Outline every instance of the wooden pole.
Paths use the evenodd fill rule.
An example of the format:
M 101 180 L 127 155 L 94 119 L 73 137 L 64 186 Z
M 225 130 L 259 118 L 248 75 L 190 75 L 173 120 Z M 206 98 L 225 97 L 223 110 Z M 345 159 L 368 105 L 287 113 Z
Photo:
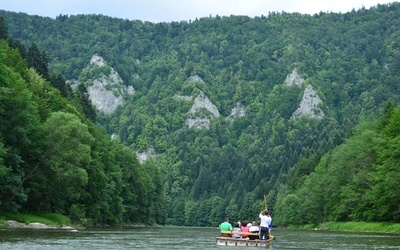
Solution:
M 266 195 L 264 195 L 264 208 L 267 209 L 268 209 L 267 204 Z

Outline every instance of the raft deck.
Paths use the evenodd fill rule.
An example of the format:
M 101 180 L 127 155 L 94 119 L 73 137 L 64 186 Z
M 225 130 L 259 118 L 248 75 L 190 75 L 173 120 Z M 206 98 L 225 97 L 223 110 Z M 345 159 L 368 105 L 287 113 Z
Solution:
M 270 245 L 272 243 L 274 236 L 272 236 L 267 240 L 253 240 L 242 238 L 221 237 L 216 237 L 216 245 L 221 246 L 235 246 L 254 247 L 266 247 Z
M 271 237 L 267 240 L 261 240 L 259 239 L 251 240 L 247 238 L 242 238 L 222 237 L 222 236 L 216 238 L 216 245 L 221 246 L 234 246 L 255 247 L 259 247 L 257 246 L 264 247 L 269 246 L 272 242 L 274 238 L 274 236 L 269 236 Z M 258 233 L 239 232 L 231 231 L 223 231 L 221 233 L 227 234 L 231 234 L 252 235 L 257 235 L 258 237 Z

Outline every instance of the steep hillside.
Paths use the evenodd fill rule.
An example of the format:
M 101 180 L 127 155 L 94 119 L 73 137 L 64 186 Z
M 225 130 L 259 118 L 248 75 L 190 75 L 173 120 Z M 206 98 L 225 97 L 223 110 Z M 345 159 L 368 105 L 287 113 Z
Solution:
M 320 13 L 312 16 L 295 13 L 271 13 L 267 16 L 251 18 L 244 16 L 217 17 L 204 18 L 190 22 L 154 23 L 118 19 L 100 15 L 59 16 L 53 19 L 1 11 L 8 25 L 10 34 L 28 44 L 34 42 L 49 53 L 51 70 L 62 73 L 68 80 L 85 82 L 92 100 L 100 112 L 98 122 L 127 145 L 138 151 L 146 159 L 149 152 L 162 169 L 164 178 L 164 201 L 167 206 L 168 223 L 192 225 L 213 225 L 226 215 L 236 219 L 252 219 L 262 207 L 262 197 L 268 193 L 268 205 L 273 212 L 278 196 L 288 191 L 282 187 L 293 180 L 289 172 L 303 160 L 314 158 L 318 160 L 326 153 L 342 143 L 352 132 L 352 128 L 362 119 L 378 114 L 389 99 L 399 104 L 400 74 L 400 4 L 392 3 L 342 14 L 334 13 Z M 103 98 L 107 93 L 114 93 L 115 103 L 106 105 L 111 109 L 105 109 L 97 103 L 91 88 L 101 85 L 104 92 L 95 92 Z M 101 57 L 107 65 L 105 71 L 89 73 L 87 66 L 94 55 Z M 122 79 L 114 82 L 109 76 L 113 72 Z M 96 81 L 98 72 L 103 73 L 103 84 Z

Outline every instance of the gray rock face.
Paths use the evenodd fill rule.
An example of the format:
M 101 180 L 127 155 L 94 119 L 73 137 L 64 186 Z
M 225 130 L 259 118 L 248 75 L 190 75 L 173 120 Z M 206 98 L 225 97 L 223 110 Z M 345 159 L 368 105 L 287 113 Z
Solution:
M 204 80 L 199 76 L 197 75 L 196 75 L 189 77 L 187 80 L 187 82 L 200 82 L 204 84 L 205 84 Z
M 242 117 L 246 115 L 245 110 L 245 108 L 241 103 L 237 102 L 235 106 L 232 110 L 230 115 L 225 119 L 229 120 L 233 120 L 238 117 Z
M 207 110 L 216 118 L 220 116 L 220 114 L 217 108 L 209 99 L 204 93 L 200 91 L 200 94 L 194 99 L 194 103 L 190 110 L 189 111 L 190 114 L 195 114 L 201 110 L 201 109 L 205 109 Z
M 302 99 L 298 108 L 293 114 L 291 118 L 292 119 L 296 119 L 301 117 L 302 116 L 306 116 L 313 119 L 321 119 L 324 117 L 324 113 L 319 106 L 322 102 L 322 101 L 316 92 L 312 85 L 308 84 L 306 88 L 303 95 Z
M 294 86 L 301 87 L 304 81 L 304 79 L 298 74 L 297 69 L 296 67 L 292 72 L 292 73 L 287 76 L 284 82 L 284 85 L 289 86 Z
M 133 87 L 124 85 L 123 81 L 116 71 L 112 67 L 110 73 L 107 75 L 101 73 L 101 76 L 93 80 L 93 84 L 87 87 L 89 98 L 98 110 L 106 114 L 110 114 L 114 112 L 117 107 L 124 104 L 124 100 L 123 95 L 127 94 L 130 95 L 134 95 L 135 91 Z M 100 67 L 105 67 L 107 64 L 101 56 L 94 54 L 91 59 L 88 68 L 92 69 Z
M 109 114 L 113 113 L 118 106 L 123 104 L 124 100 L 122 96 L 121 95 L 117 96 L 115 96 L 114 92 L 106 89 L 106 86 L 109 80 L 108 78 L 104 77 L 103 78 L 94 80 L 93 85 L 92 85 L 87 88 L 90 100 L 91 100 L 98 110 L 105 113 L 105 114 Z
M 146 162 L 149 158 L 156 159 L 157 156 L 156 155 L 155 149 L 153 147 L 149 148 L 146 152 L 137 152 L 137 156 L 140 163 L 142 163 Z
M 175 94 L 174 99 L 178 100 L 182 100 L 189 101 L 193 99 L 193 97 L 191 96 L 184 96 L 180 95 L 176 95 Z
M 204 118 L 196 117 L 194 118 L 190 118 L 185 121 L 185 125 L 189 127 L 190 128 L 204 128 L 209 129 L 210 123 L 210 119 L 208 118 Z
M 200 91 L 200 94 L 194 99 L 194 103 L 190 109 L 188 113 L 195 117 L 186 120 L 185 123 L 189 128 L 209 128 L 211 118 L 217 118 L 221 115 L 220 114 L 217 108 L 208 98 L 204 93 Z M 203 113 L 205 112 L 203 110 L 207 111 L 207 113 Z

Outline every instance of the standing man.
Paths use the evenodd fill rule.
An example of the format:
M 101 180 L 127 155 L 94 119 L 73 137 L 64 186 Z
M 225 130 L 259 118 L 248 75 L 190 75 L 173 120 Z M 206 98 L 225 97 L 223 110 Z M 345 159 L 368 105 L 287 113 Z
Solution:
M 224 237 L 228 237 L 232 236 L 229 234 L 225 234 L 221 232 L 224 231 L 231 231 L 233 229 L 231 224 L 229 222 L 228 218 L 224 218 L 224 222 L 220 224 L 220 228 L 221 236 Z
M 269 225 L 270 225 L 272 220 L 267 209 L 266 209 L 262 211 L 261 211 L 259 215 L 260 220 L 261 218 L 260 229 L 260 239 L 263 240 L 267 240 L 269 237 L 269 233 L 268 235 L 269 229 Z

